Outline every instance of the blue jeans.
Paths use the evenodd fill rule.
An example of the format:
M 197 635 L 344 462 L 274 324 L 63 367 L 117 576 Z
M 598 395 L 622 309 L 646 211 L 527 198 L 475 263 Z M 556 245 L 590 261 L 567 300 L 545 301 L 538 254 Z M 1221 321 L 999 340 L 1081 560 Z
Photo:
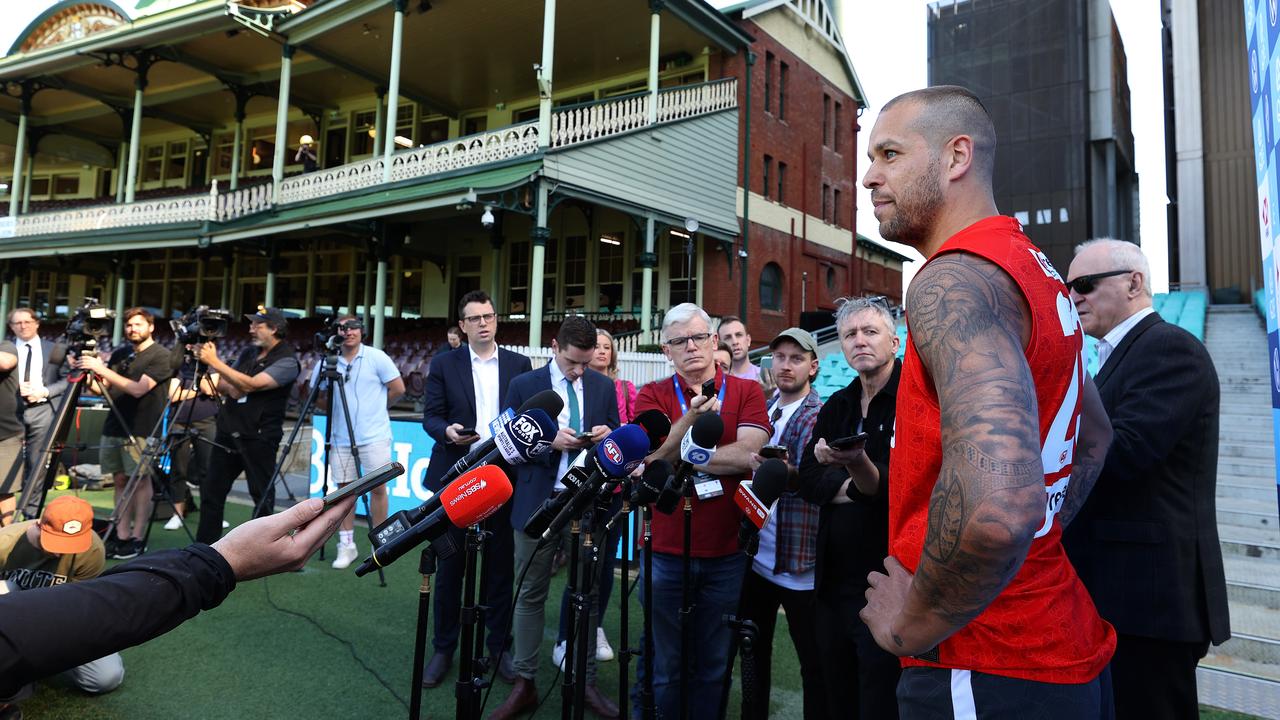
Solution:
M 715 558 L 695 558 L 691 560 L 690 580 L 693 590 L 693 610 L 688 619 L 692 626 L 692 656 L 684 659 L 692 681 L 688 691 L 691 707 L 690 718 L 715 718 L 718 714 L 731 634 L 722 617 L 727 613 L 736 613 L 746 564 L 741 554 Z M 653 558 L 653 579 L 654 693 L 659 717 L 680 718 L 681 647 L 682 561 L 681 556 L 654 552 Z M 644 662 L 637 663 L 637 683 L 633 699 L 638 714 L 639 700 L 638 690 L 643 681 Z M 642 602 L 649 603 L 642 590 Z

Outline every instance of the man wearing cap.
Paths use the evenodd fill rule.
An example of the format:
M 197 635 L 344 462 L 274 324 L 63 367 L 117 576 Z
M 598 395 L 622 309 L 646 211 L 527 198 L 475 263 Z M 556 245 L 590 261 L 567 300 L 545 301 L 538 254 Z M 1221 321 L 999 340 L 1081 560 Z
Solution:
M 744 696 L 743 718 L 768 718 L 771 659 L 774 629 L 780 605 L 785 610 L 790 634 L 800 664 L 805 718 L 823 716 L 825 703 L 814 626 L 814 575 L 819 509 L 796 494 L 797 466 L 823 404 L 819 395 L 810 388 L 819 368 L 817 343 L 809 332 L 794 327 L 783 331 L 770 343 L 772 374 L 778 390 L 767 406 L 773 431 L 768 445 L 785 447 L 785 455 L 768 454 L 786 461 L 792 478 L 759 534 L 759 547 L 744 578 L 738 615 L 757 624 L 760 636 L 756 646 L 756 683 L 755 706 L 748 707 Z M 764 458 L 753 452 L 750 463 L 753 471 L 758 469 Z
M 300 373 L 300 366 L 293 348 L 284 341 L 287 331 L 287 320 L 279 309 L 259 306 L 257 313 L 247 315 L 252 345 L 241 353 L 233 366 L 219 358 L 214 342 L 198 344 L 197 356 L 219 379 L 217 388 L 223 404 L 218 416 L 213 458 L 201 492 L 202 505 L 197 541 L 211 544 L 220 537 L 226 497 L 235 479 L 243 471 L 257 512 L 264 515 L 272 513 L 274 493 L 270 484 L 291 387 Z
M 113 474 L 117 522 L 113 537 L 107 541 L 107 553 L 114 558 L 132 558 L 144 551 L 143 540 L 152 508 L 153 489 L 147 467 L 140 474 L 135 472 L 143 461 L 143 450 L 146 440 L 158 427 L 158 421 L 166 405 L 168 381 L 173 373 L 169 350 L 153 341 L 154 316 L 144 308 L 134 307 L 124 312 L 124 334 L 130 344 L 115 350 L 107 363 L 97 356 L 85 355 L 71 358 L 70 365 L 93 373 L 97 390 L 106 393 L 118 412 L 109 412 L 103 425 L 100 463 L 103 474 Z M 135 477 L 132 488 L 126 487 L 126 478 Z
M 104 544 L 93 531 L 93 511 L 89 503 L 75 496 L 64 495 L 50 501 L 40 519 L 13 524 L 0 530 L 0 593 L 17 592 L 91 579 L 98 576 L 104 570 L 105 554 Z M 123 660 L 117 652 L 83 664 L 66 671 L 63 676 L 76 687 L 85 692 L 98 694 L 111 691 L 122 683 L 124 675 Z M 0 705 L 23 698 L 30 694 L 30 688 L 24 688 L 11 698 L 0 697 Z

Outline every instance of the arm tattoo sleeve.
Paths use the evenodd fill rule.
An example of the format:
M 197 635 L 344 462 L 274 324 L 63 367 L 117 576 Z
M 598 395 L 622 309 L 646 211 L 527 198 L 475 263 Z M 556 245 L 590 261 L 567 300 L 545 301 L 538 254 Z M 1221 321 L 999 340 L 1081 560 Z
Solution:
M 1073 459 L 1072 474 L 1067 494 L 1058 513 L 1058 520 L 1064 528 L 1073 520 L 1085 503 L 1103 468 L 1113 435 L 1113 429 L 1092 379 L 1086 378 L 1083 395 L 1082 420 Z
M 964 253 L 936 258 L 910 286 L 908 304 L 914 342 L 939 392 L 943 456 L 940 474 L 931 496 L 924 548 L 908 600 L 908 611 L 934 614 L 957 630 L 980 613 L 1004 588 L 1020 568 L 1044 511 L 1045 496 L 1035 387 L 1022 349 L 1021 332 L 1026 306 L 1014 282 L 994 264 Z

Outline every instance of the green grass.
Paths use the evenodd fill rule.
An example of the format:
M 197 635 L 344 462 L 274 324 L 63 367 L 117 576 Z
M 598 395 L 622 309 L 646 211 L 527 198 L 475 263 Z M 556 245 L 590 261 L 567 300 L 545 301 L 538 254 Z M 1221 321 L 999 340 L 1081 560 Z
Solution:
M 418 591 L 421 578 L 416 572 L 416 553 L 410 553 L 387 570 L 387 588 L 379 587 L 376 575 L 357 578 L 350 572 L 330 569 L 335 550 L 331 541 L 324 562 L 315 556 L 303 571 L 241 584 L 220 607 L 202 614 L 162 637 L 123 652 L 127 678 L 118 690 L 95 698 L 50 682 L 37 685 L 36 694 L 22 705 L 27 718 L 76 718 L 82 720 L 201 718 L 205 719 L 402 717 L 407 714 Z M 771 718 L 802 718 L 799 670 L 782 617 L 775 633 Z M 533 718 L 557 718 L 560 713 L 559 688 L 549 655 L 558 623 L 559 599 L 565 578 L 563 570 L 554 578 L 547 606 L 547 631 L 538 689 L 550 698 Z M 423 693 L 424 716 L 434 718 L 454 716 L 454 689 L 451 681 Z M 598 684 L 607 694 L 617 696 L 619 662 L 600 663 Z M 180 547 L 187 542 L 183 532 L 165 532 L 157 522 L 152 532 L 152 548 Z M 619 583 L 615 583 L 613 599 L 605 620 L 607 634 L 617 650 Z M 498 680 L 486 707 L 486 716 L 504 699 L 510 687 Z M 247 506 L 228 505 L 228 520 L 236 524 L 248 518 Z M 631 642 L 638 645 L 640 626 L 639 604 L 633 599 Z M 1237 720 L 1246 716 L 1204 708 L 1202 718 Z M 83 494 L 98 508 L 110 507 L 109 492 Z M 738 693 L 733 692 L 729 717 L 737 717 Z

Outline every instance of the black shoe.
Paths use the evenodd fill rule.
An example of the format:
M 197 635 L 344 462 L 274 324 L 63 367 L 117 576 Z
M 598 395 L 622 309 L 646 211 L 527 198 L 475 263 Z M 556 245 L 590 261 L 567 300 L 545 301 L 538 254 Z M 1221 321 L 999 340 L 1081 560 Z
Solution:
M 439 686 L 443 681 L 444 677 L 450 669 L 452 665 L 452 656 L 436 651 L 429 660 L 424 670 L 422 678 L 422 686 L 426 688 L 434 688 Z
M 139 537 L 138 539 L 126 540 L 121 541 L 117 547 L 115 552 L 111 557 L 122 560 L 135 558 L 144 552 L 145 548 L 143 540 Z

